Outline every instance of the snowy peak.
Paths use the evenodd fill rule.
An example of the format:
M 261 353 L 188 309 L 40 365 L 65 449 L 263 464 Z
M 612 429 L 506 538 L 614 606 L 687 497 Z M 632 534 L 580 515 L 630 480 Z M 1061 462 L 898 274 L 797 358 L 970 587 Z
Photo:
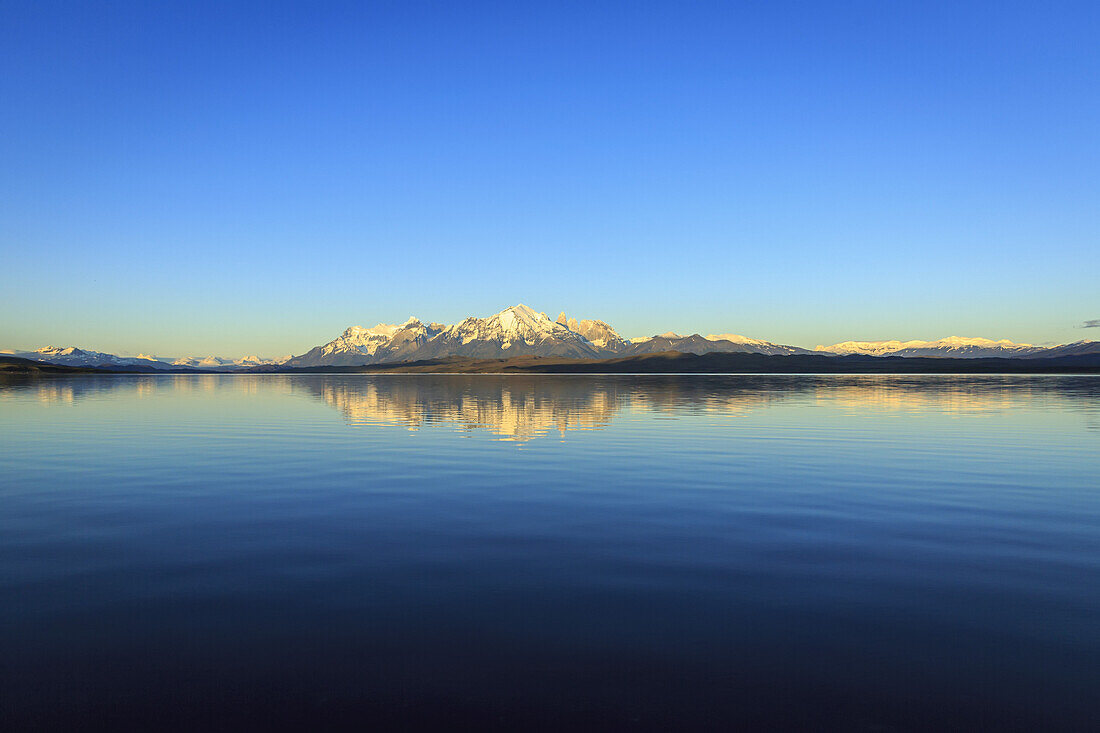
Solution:
M 363 355 L 372 356 L 389 344 L 398 333 L 405 333 L 407 341 L 409 331 L 422 331 L 426 329 L 417 318 L 411 317 L 401 324 L 390 324 L 380 323 L 372 327 L 354 326 L 347 328 L 340 337 L 321 347 L 321 356 L 336 355 Z
M 525 331 L 546 332 L 553 329 L 553 325 L 546 313 L 538 313 L 524 304 L 517 305 L 507 308 L 489 319 L 490 322 L 497 321 L 506 331 L 519 333 Z
M 449 346 L 455 355 L 487 356 L 497 350 L 500 355 L 526 353 L 541 355 L 566 355 L 591 356 L 596 354 L 596 350 L 584 337 L 558 322 L 553 321 L 544 313 L 537 312 L 525 305 L 520 304 L 508 308 L 488 318 L 482 319 L 471 317 L 454 326 L 445 329 L 438 337 L 440 347 Z
M 283 362 L 288 366 L 309 366 L 326 365 L 349 366 L 388 361 L 401 360 L 421 347 L 445 328 L 444 324 L 434 323 L 424 325 L 417 317 L 411 317 L 401 324 L 390 324 L 380 323 L 372 327 L 354 326 L 347 328 L 339 337 L 300 356 L 290 357 Z
M 369 328 L 361 326 L 353 326 L 346 329 L 341 337 L 351 340 L 367 340 L 373 337 L 391 337 L 398 331 L 409 326 L 420 323 L 416 317 L 410 316 L 403 324 L 389 324 L 381 323 Z
M 517 355 L 567 356 L 581 358 L 594 358 L 605 353 L 583 335 L 521 303 L 507 308 L 486 318 L 469 317 L 457 324 L 449 326 L 435 322 L 425 325 L 415 317 L 398 326 L 379 324 L 371 328 L 351 327 L 334 340 L 287 361 L 287 366 L 341 365 L 346 366 L 396 361 L 432 359 L 462 356 L 477 358 L 500 358 Z
M 613 353 L 618 353 L 628 348 L 628 343 L 608 324 L 601 320 L 568 318 L 565 312 L 561 312 L 556 322 L 581 335 L 598 348 Z
M 476 340 L 485 341 L 496 341 L 502 344 L 512 344 L 520 342 L 532 345 L 537 344 L 548 338 L 567 333 L 568 329 L 550 320 L 546 313 L 538 313 L 527 306 L 522 304 L 508 308 L 486 319 L 468 318 L 459 324 L 446 329 L 445 335 L 458 339 L 463 343 L 469 343 Z
M 81 349 L 77 347 L 56 347 L 51 345 L 35 349 L 33 353 L 38 354 L 44 357 L 69 357 L 92 356 L 102 356 L 102 352 L 89 351 Z

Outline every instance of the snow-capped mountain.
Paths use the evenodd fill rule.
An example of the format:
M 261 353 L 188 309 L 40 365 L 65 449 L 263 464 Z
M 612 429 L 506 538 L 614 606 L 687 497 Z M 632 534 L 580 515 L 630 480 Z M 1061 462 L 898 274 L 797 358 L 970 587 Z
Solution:
M 878 356 L 977 358 L 990 357 L 1022 357 L 1046 351 L 1044 347 L 1004 340 L 993 340 L 981 338 L 955 336 L 931 341 L 912 340 L 908 341 L 847 341 L 828 346 L 818 345 L 814 351 L 842 355 L 858 354 Z
M 452 327 L 434 323 L 426 326 L 413 317 L 401 325 L 379 324 L 371 328 L 350 327 L 339 337 L 287 362 L 285 366 L 347 366 L 453 357 L 500 358 L 523 355 L 594 358 L 676 351 L 700 354 L 712 352 L 744 352 L 782 355 L 812 353 L 808 350 L 730 334 L 681 336 L 674 333 L 626 340 L 602 320 L 569 318 L 563 311 L 555 320 L 520 303 L 487 318 L 468 318 Z
M 500 358 L 521 355 L 564 356 L 594 359 L 604 353 L 581 335 L 524 305 L 519 304 L 487 318 L 470 317 L 455 325 L 448 326 L 438 323 L 424 324 L 414 317 L 399 325 L 379 324 L 371 328 L 350 327 L 339 337 L 302 355 L 289 359 L 285 366 L 348 366 L 408 360 L 419 360 L 461 356 L 476 358 Z
M 350 366 L 401 360 L 416 352 L 446 328 L 443 324 L 433 323 L 426 325 L 411 316 L 405 323 L 396 325 L 380 323 L 370 328 L 358 326 L 349 327 L 337 338 L 302 355 L 292 357 L 285 361 L 286 366 L 294 367 L 327 365 L 338 366 Z
M 601 354 L 600 349 L 578 333 L 521 303 L 486 319 L 469 318 L 444 330 L 426 346 L 425 352 L 433 357 L 450 356 L 466 356 L 480 358 L 500 358 L 519 355 L 528 355 L 594 358 Z

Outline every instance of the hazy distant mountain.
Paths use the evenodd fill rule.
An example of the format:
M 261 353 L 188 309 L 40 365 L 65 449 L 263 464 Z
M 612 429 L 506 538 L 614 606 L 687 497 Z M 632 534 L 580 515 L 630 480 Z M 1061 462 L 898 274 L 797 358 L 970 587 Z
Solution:
M 188 357 L 171 360 L 143 354 L 132 357 L 123 356 L 76 347 L 63 347 L 45 346 L 33 351 L 21 352 L 10 352 L 15 356 L 50 364 L 81 367 L 122 368 L 137 367 L 169 370 L 180 367 L 220 370 L 248 368 L 263 365 L 280 364 L 290 357 L 278 359 L 262 359 L 254 354 L 240 359 L 231 359 L 213 356 L 199 357 Z
M 175 359 L 170 363 L 174 366 L 184 366 L 203 369 L 213 369 L 218 370 L 244 368 L 266 365 L 283 364 L 290 356 L 273 359 L 264 359 L 255 355 L 249 355 L 238 359 L 233 359 L 215 356 L 195 357 L 186 357 Z
M 232 365 L 232 360 L 214 356 L 206 356 L 204 357 L 184 357 L 173 360 L 172 363 L 175 366 L 185 366 L 199 368 L 204 368 L 219 369 L 227 365 Z
M 14 352 L 15 356 L 52 364 L 81 367 L 125 367 L 136 366 L 163 369 L 171 369 L 172 365 L 156 358 L 142 354 L 135 357 L 127 357 L 75 347 L 64 347 L 47 346 L 27 352 Z
M 256 355 L 247 355 L 234 361 L 235 366 L 247 367 L 263 365 L 280 364 L 285 363 L 292 355 L 287 355 L 270 359 L 264 359 Z
M 975 358 L 992 357 L 1024 357 L 1044 351 L 1043 347 L 1003 340 L 996 341 L 983 338 L 961 337 L 954 336 L 933 341 L 914 340 L 910 341 L 848 341 L 827 346 L 819 345 L 814 351 L 841 355 L 858 354 L 877 356 Z

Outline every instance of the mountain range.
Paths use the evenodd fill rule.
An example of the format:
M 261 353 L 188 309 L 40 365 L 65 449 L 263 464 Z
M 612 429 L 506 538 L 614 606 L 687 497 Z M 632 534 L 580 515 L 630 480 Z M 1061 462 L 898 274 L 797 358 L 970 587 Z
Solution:
M 15 356 L 57 365 L 122 369 L 132 368 L 166 370 L 192 369 L 218 371 L 279 367 L 339 367 L 454 358 L 481 359 L 504 359 L 521 356 L 550 357 L 573 359 L 603 359 L 672 352 L 699 355 L 714 353 L 738 353 L 782 356 L 786 355 L 979 358 L 1036 358 L 1100 354 L 1100 342 L 1086 341 L 1051 347 L 982 338 L 950 337 L 932 341 L 847 341 L 808 349 L 727 333 L 706 335 L 668 333 L 625 339 L 603 320 L 571 318 L 563 312 L 555 320 L 520 303 L 486 318 L 469 317 L 454 326 L 411 318 L 400 324 L 378 324 L 372 327 L 352 326 L 332 340 L 298 355 L 266 360 L 252 354 L 237 360 L 213 356 L 168 359 L 141 354 L 133 358 L 74 347 L 47 347 L 25 352 L 6 352 Z
M 563 311 L 555 320 L 520 303 L 487 318 L 470 317 L 451 327 L 436 323 L 425 324 L 414 317 L 399 325 L 379 324 L 371 328 L 351 327 L 335 339 L 285 362 L 287 367 L 326 366 L 354 366 L 401 361 L 418 361 L 451 357 L 486 358 L 507 358 L 524 355 L 592 359 L 677 351 L 685 353 L 739 352 L 781 355 L 814 353 L 810 350 L 727 334 L 706 336 L 669 333 L 626 340 L 603 320 L 569 318 Z

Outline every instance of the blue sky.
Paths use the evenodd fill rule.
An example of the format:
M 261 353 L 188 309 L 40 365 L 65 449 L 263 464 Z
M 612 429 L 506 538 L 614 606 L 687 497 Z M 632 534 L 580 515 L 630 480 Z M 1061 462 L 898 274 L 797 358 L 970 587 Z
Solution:
M 32 347 L 50 343 L 133 353 L 298 354 L 354 324 L 487 316 L 519 301 L 546 312 L 605 319 L 627 336 L 667 331 L 732 332 L 801 346 L 855 339 L 982 336 L 1032 342 L 1065 342 L 1100 335 L 1079 325 L 1100 316 L 1100 4 L 988 2 L 692 3 L 61 3 L 4 0 L 0 16 L 0 347 Z

